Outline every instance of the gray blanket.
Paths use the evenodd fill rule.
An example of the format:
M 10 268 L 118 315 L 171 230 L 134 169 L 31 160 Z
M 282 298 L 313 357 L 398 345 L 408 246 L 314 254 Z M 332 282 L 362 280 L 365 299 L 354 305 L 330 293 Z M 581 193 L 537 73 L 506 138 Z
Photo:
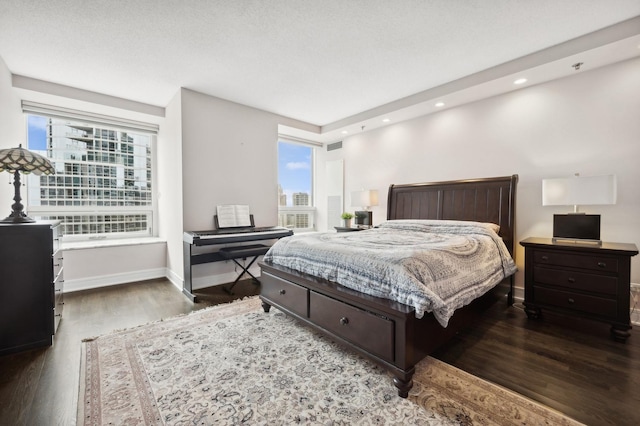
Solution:
M 414 307 L 418 318 L 422 317 L 425 312 L 432 312 L 442 326 L 446 327 L 454 311 L 479 297 L 516 271 L 516 266 L 501 238 L 497 234 L 498 225 L 475 222 L 419 220 L 394 220 L 382 223 L 379 227 L 357 232 L 300 234 L 278 240 L 263 258 L 267 261 L 338 283 L 346 287 L 371 295 L 396 301 Z

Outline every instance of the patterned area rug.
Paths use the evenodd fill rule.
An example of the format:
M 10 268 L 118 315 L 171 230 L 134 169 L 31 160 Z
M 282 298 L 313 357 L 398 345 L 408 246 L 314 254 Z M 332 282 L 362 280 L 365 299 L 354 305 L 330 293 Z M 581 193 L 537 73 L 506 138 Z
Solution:
M 268 315 L 263 312 L 257 297 L 110 334 L 84 342 L 79 400 L 78 425 L 213 425 L 236 424 L 283 425 L 293 424 L 342 425 L 346 424 L 423 425 L 576 425 L 573 420 L 511 392 L 429 357 L 417 365 L 413 388 L 407 400 L 398 397 L 390 375 L 370 362 L 342 348 L 273 308 Z

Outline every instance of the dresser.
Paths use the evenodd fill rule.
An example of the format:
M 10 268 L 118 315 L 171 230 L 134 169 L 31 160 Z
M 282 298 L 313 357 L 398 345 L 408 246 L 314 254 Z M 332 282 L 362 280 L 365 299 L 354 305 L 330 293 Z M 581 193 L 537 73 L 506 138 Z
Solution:
M 0 355 L 11 353 L 38 347 L 51 345 L 62 315 L 63 301 L 63 285 L 64 281 L 62 252 L 60 248 L 61 226 L 59 221 L 41 221 L 41 222 L 18 224 L 0 224 Z
M 544 309 L 568 315 L 578 316 L 611 324 L 611 336 L 615 341 L 625 342 L 630 334 L 630 281 L 631 257 L 638 255 L 638 248 L 633 244 L 604 242 L 600 245 L 587 243 L 555 242 L 550 238 L 529 238 L 520 242 L 525 249 L 525 312 L 530 319 L 539 319 Z

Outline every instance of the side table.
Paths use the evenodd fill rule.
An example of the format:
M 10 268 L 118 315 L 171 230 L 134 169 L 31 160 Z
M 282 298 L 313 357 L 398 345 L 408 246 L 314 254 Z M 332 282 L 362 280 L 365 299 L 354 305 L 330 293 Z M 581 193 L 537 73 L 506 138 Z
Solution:
M 530 319 L 540 318 L 543 308 L 564 314 L 578 316 L 611 324 L 611 336 L 615 341 L 625 342 L 632 327 L 630 320 L 630 258 L 638 254 L 638 248 L 633 244 L 604 242 L 600 245 L 587 243 L 555 242 L 549 238 L 529 238 L 519 242 L 525 249 L 525 312 Z

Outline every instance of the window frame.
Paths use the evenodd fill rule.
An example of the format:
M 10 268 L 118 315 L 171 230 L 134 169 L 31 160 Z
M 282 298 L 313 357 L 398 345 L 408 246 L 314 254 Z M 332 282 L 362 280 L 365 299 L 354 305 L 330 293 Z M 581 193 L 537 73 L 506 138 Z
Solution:
M 133 206 L 87 206 L 75 205 L 67 206 L 33 205 L 33 195 L 39 199 L 41 195 L 31 193 L 40 190 L 40 176 L 29 176 L 26 183 L 27 207 L 29 214 L 36 219 L 69 217 L 76 217 L 78 221 L 65 222 L 65 226 L 78 226 L 88 228 L 88 233 L 62 235 L 64 242 L 80 242 L 102 240 L 117 242 L 124 240 L 154 238 L 158 236 L 157 166 L 157 124 L 141 123 L 123 119 L 119 127 L 119 118 L 104 116 L 73 110 L 48 106 L 44 108 L 38 103 L 38 108 L 34 111 L 31 104 L 23 101 L 23 109 L 27 131 L 26 144 L 29 148 L 29 116 L 36 116 L 62 121 L 79 126 L 91 127 L 93 131 L 92 140 L 96 140 L 96 129 L 118 132 L 117 142 L 122 143 L 120 133 L 143 135 L 149 138 L 149 143 L 142 146 L 149 150 L 148 154 L 140 158 L 149 163 L 142 168 L 131 166 L 128 170 L 139 170 L 150 174 L 150 204 Z M 118 218 L 123 215 L 127 216 L 144 215 L 147 225 L 146 230 L 105 232 L 91 232 L 91 227 L 110 226 L 113 222 L 117 226 L 126 228 L 127 218 Z M 64 159 L 50 158 L 56 169 L 64 168 L 69 164 L 93 164 L 98 166 L 115 167 L 115 163 L 94 161 L 73 163 Z M 49 145 L 45 148 L 48 159 L 51 152 Z M 90 186 L 79 186 L 79 188 L 93 190 Z M 50 135 L 45 136 L 48 144 Z M 132 141 L 129 145 L 134 146 L 136 141 Z M 125 179 L 121 175 L 115 179 Z M 33 179 L 37 179 L 37 184 L 33 183 Z M 110 186 L 103 189 L 109 190 Z
M 278 161 L 278 187 L 281 187 L 280 176 L 280 143 L 284 143 L 292 145 L 299 145 L 310 149 L 311 156 L 310 163 L 311 170 L 310 177 L 310 205 L 306 206 L 282 206 L 278 197 L 278 220 L 280 226 L 287 227 L 298 233 L 305 232 L 313 232 L 317 230 L 317 221 L 316 190 L 315 184 L 316 182 L 316 166 L 317 154 L 316 150 L 323 145 L 314 142 L 288 137 L 280 134 L 277 141 L 278 153 L 277 157 Z M 283 223 L 281 217 L 289 214 L 304 214 L 310 216 L 309 227 L 303 228 L 290 227 Z M 280 197 L 280 192 L 277 196 Z

